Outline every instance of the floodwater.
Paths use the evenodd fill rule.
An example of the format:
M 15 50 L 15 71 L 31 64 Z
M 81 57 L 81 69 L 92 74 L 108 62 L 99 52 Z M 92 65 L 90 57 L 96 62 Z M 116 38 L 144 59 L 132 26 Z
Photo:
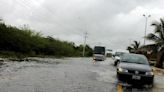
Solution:
M 32 60 L 28 62 L 26 61 L 21 62 L 11 61 L 5 61 L 5 64 L 1 66 L 0 71 L 0 92 L 120 92 L 117 90 L 120 90 L 124 92 L 163 92 L 164 88 L 164 76 L 162 75 L 156 75 L 155 78 L 154 85 L 152 88 L 146 87 L 137 87 L 122 85 L 118 88 L 118 82 L 116 78 L 116 69 L 113 65 L 113 61 L 110 57 L 105 61 L 93 63 L 92 58 L 66 58 L 62 59 L 44 58 L 35 58 L 35 60 Z

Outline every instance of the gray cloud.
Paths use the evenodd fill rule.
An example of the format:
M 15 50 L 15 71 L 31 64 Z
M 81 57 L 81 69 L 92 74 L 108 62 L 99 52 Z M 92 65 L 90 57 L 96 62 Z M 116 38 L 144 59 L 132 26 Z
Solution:
M 162 5 L 164 2 L 163 0 L 155 0 L 157 1 L 151 0 L 5 0 L 0 2 L 0 6 L 1 6 L 0 10 L 1 14 L 0 16 L 8 23 L 13 25 L 18 26 L 25 24 L 27 24 L 33 29 L 40 32 L 46 36 L 49 35 L 62 40 L 73 41 L 78 45 L 83 44 L 83 40 L 84 32 L 88 31 L 87 43 L 92 46 L 100 44 L 108 47 L 106 48 L 117 49 L 125 49 L 133 40 L 137 40 L 143 42 L 145 20 L 143 16 L 142 17 L 143 13 L 150 14 L 153 16 L 149 19 L 149 25 L 153 20 L 157 20 L 161 17 L 164 17 L 164 13 L 163 12 L 164 6 Z M 148 32 L 152 32 L 153 28 L 149 26 Z

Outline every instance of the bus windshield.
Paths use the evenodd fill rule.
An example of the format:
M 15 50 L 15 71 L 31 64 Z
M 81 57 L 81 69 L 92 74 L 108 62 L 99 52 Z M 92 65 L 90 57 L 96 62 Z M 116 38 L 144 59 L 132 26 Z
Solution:
M 101 54 L 105 55 L 105 47 L 96 46 L 94 49 L 94 54 Z

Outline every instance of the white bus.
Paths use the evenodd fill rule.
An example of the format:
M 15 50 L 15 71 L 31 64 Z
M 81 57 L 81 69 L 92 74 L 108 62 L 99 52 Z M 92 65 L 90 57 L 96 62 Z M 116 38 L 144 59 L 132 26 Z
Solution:
M 97 61 L 103 61 L 107 58 L 106 57 L 105 47 L 101 46 L 95 46 L 93 52 L 93 59 Z

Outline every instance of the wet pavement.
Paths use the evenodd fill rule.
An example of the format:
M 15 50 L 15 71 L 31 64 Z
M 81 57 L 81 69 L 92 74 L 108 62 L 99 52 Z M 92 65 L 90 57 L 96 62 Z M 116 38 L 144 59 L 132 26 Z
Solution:
M 38 58 L 34 59 L 30 59 L 32 60 L 28 62 L 22 61 L 24 62 L 11 62 L 5 61 L 5 64 L 1 66 L 0 71 L 0 92 L 122 92 L 163 92 L 164 88 L 164 76 L 162 75 L 156 75 L 155 78 L 154 85 L 152 88 L 148 87 L 138 87 L 126 85 L 118 83 L 117 79 L 116 78 L 116 70 L 114 66 L 113 65 L 113 60 L 109 58 L 106 61 L 93 63 L 92 58 L 66 58 L 62 59 L 42 58 Z

